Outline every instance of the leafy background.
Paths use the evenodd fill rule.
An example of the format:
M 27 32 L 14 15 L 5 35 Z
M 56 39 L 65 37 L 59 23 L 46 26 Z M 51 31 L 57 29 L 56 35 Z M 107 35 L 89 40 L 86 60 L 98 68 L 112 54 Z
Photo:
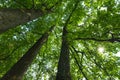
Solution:
M 68 33 L 67 36 L 69 43 L 70 47 L 71 73 L 72 79 L 76 80 L 80 79 L 85 80 L 83 79 L 88 78 L 90 80 L 114 80 L 112 79 L 119 80 L 120 78 L 120 24 L 120 1 L 118 0 L 81 0 L 74 13 L 73 13 L 68 25 L 67 28 Z M 0 77 L 2 77 L 12 66 L 36 41 L 51 25 L 56 25 L 55 29 L 54 30 L 49 37 L 47 41 L 39 52 L 39 53 L 28 70 L 24 77 L 24 80 L 54 80 L 56 75 L 59 56 L 61 44 L 62 29 L 69 15 L 72 10 L 76 0 L 0 0 L 0 8 L 4 8 L 25 9 L 39 9 L 46 13 L 45 15 L 27 23 L 23 25 L 20 25 L 15 28 L 8 31 L 0 35 Z M 51 13 L 47 13 L 47 9 L 51 8 L 49 7 L 53 7 L 53 9 Z M 109 39 L 114 39 L 114 41 L 109 41 Z M 107 40 L 105 41 L 99 41 L 101 40 Z

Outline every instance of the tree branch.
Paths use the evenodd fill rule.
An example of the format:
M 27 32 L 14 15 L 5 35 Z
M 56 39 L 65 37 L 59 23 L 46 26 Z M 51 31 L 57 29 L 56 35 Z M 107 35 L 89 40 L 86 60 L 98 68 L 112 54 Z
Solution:
M 70 47 L 71 52 L 71 51 L 74 59 L 75 59 L 75 61 L 80 71 L 85 78 L 86 80 L 88 80 L 87 76 L 86 75 L 83 71 L 82 64 L 80 63 L 79 62 L 76 57 L 74 53 L 74 52 L 77 54 L 78 52 L 75 50 L 74 49 L 72 50 Z M 72 47 L 73 48 L 73 47 Z M 74 50 L 74 51 L 73 50 Z
M 86 40 L 86 41 L 90 40 L 100 42 L 113 42 L 111 43 L 116 42 L 120 42 L 120 38 L 116 38 L 106 39 L 102 39 L 90 38 L 76 38 L 73 40 Z

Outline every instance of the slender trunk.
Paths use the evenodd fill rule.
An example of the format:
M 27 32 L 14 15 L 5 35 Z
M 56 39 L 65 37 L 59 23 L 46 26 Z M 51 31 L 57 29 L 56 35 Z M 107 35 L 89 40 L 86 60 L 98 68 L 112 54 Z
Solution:
M 71 12 L 63 28 L 62 42 L 62 44 L 60 56 L 58 64 L 58 69 L 56 77 L 56 80 L 71 80 L 70 69 L 70 64 L 69 53 L 70 55 L 69 47 L 67 39 L 67 26 L 70 20 L 70 18 L 71 18 L 73 13 L 77 7 L 79 2 L 79 0 L 77 0 L 74 6 L 74 7 Z
M 32 62 L 33 60 L 36 56 L 39 50 L 42 46 L 43 44 L 47 39 L 49 35 L 49 34 L 52 30 L 54 26 L 53 26 L 48 30 L 50 31 L 48 31 L 42 35 L 42 37 L 28 50 L 25 55 L 24 54 L 22 58 L 21 56 L 21 58 L 8 72 L 3 76 L 1 80 L 22 80 L 22 78 L 24 74 L 25 73 Z
M 31 9 L 32 10 L 28 9 L 30 10 L 26 9 L 27 10 L 23 9 L 8 9 L 4 8 L 6 9 L 0 9 L 0 34 L 8 30 L 9 29 L 13 28 L 19 25 L 23 25 L 23 24 L 27 23 L 27 22 L 37 18 L 43 15 L 43 12 L 41 10 L 37 10 Z
M 70 51 L 69 53 L 69 47 L 66 37 L 67 32 L 64 26 L 63 31 L 62 40 L 62 44 L 60 56 L 58 66 L 58 70 L 56 78 L 56 80 L 71 80 L 70 69 L 70 64 L 69 55 Z

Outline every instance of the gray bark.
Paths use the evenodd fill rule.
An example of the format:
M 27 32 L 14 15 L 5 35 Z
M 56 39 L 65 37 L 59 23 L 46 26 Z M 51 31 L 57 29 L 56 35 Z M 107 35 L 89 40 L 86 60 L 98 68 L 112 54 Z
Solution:
M 8 9 L 4 8 L 6 9 L 0 9 L 0 34 L 8 30 L 9 29 L 13 28 L 19 25 L 22 25 L 30 21 L 39 17 L 43 15 L 43 12 L 40 10 L 28 9 L 24 10 L 26 9 Z

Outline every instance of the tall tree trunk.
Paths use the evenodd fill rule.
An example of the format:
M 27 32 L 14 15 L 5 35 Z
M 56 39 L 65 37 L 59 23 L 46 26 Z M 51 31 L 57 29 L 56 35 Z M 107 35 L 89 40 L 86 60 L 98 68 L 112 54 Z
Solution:
M 21 58 L 8 72 L 3 76 L 1 80 L 22 80 L 22 78 L 24 74 L 27 70 L 30 65 L 35 57 L 36 57 L 37 53 L 42 46 L 43 44 L 47 39 L 54 26 L 53 26 L 48 30 L 50 31 L 48 31 L 42 35 L 42 37 L 28 50 L 25 55 L 24 54 L 22 58 L 21 56 Z
M 41 10 L 27 9 L 11 9 L 3 8 L 5 9 L 0 9 L 0 34 L 8 30 L 9 29 L 13 28 L 19 25 L 23 25 L 23 24 L 27 23 L 27 22 L 37 18 L 43 15 L 43 12 Z M 48 11 L 49 13 L 49 10 Z
M 70 69 L 70 64 L 69 53 L 70 53 L 69 49 L 69 45 L 67 39 L 67 28 L 68 22 L 69 22 L 72 15 L 75 10 L 76 9 L 79 2 L 79 0 L 76 1 L 78 2 L 76 2 L 74 7 L 71 12 L 63 28 L 62 40 L 62 44 L 60 56 L 58 64 L 58 69 L 56 77 L 56 80 L 71 80 Z
M 56 78 L 56 80 L 71 80 L 70 69 L 70 64 L 69 55 L 70 51 L 69 53 L 69 47 L 68 42 L 66 36 L 67 32 L 64 26 L 63 31 L 62 40 L 62 44 L 60 56 L 58 66 L 58 70 Z

